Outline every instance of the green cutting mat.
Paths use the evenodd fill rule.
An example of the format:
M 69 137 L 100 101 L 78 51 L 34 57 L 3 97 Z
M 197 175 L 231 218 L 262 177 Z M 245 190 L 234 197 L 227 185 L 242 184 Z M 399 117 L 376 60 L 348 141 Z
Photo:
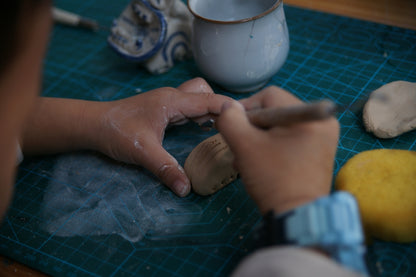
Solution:
M 177 198 L 144 169 L 116 163 L 94 153 L 84 152 L 61 155 L 26 159 L 19 169 L 14 200 L 0 230 L 0 253 L 46 273 L 56 276 L 226 276 L 252 248 L 250 239 L 254 227 L 260 220 L 259 213 L 238 181 L 211 197 L 200 197 L 193 194 L 183 199 Z M 328 98 L 342 105 L 359 102 L 375 89 L 386 83 L 397 80 L 416 81 L 416 32 L 412 31 L 285 6 L 291 41 L 291 49 L 287 62 L 269 83 L 284 87 L 306 101 Z M 50 47 L 45 63 L 43 95 L 98 100 L 112 100 L 136 94 L 136 88 L 145 91 L 161 86 L 178 86 L 181 82 L 200 75 L 192 60 L 179 63 L 169 73 L 159 76 L 152 76 L 136 65 L 123 60 L 110 50 L 106 43 L 107 34 L 103 31 L 96 33 L 57 25 L 53 30 Z M 347 111 L 339 115 L 342 131 L 336 159 L 336 172 L 352 156 L 364 150 L 379 148 L 394 148 L 416 150 L 416 132 L 410 132 L 395 139 L 383 140 L 377 139 L 363 130 L 360 111 Z M 373 276 L 416 276 L 416 244 L 396 244 L 376 241 L 368 250 L 368 266 Z M 89 0 L 55 0 L 56 6 L 91 17 L 108 26 L 129 1 Z M 182 164 L 192 148 L 211 133 L 203 133 L 193 124 L 170 129 L 166 135 L 165 146 Z M 238 99 L 242 95 L 227 94 Z M 226 93 L 215 86 L 217 93 Z

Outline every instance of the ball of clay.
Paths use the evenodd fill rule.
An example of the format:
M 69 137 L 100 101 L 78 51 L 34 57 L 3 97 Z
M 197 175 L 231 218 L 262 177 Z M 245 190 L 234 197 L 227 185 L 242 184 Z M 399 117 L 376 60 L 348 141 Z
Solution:
M 348 191 L 354 195 L 358 202 L 364 228 L 367 236 L 381 239 L 386 241 L 401 242 L 411 242 L 416 240 L 416 152 L 403 150 L 380 149 L 362 152 L 352 158 L 342 167 L 337 176 L 335 182 L 336 189 Z
M 392 138 L 416 128 L 416 83 L 414 83 L 403 81 L 397 81 L 387 84 L 372 92 L 369 99 L 364 107 L 363 116 L 364 125 L 367 131 L 374 133 L 374 135 L 380 138 Z
M 191 183 L 192 188 L 194 192 L 200 195 L 209 195 L 214 193 L 233 181 L 238 177 L 238 172 L 233 167 L 233 163 L 234 157 L 226 142 L 220 134 L 217 134 L 208 138 L 195 147 L 186 160 L 184 165 L 184 169 Z

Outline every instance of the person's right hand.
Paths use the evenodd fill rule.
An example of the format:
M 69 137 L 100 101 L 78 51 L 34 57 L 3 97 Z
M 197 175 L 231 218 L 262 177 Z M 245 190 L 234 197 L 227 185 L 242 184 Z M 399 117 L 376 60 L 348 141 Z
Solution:
M 239 103 L 235 101 L 226 102 L 223 106 L 221 114 L 217 121 L 217 127 L 229 145 L 235 156 L 234 165 L 240 174 L 246 190 L 256 203 L 263 214 L 273 209 L 275 213 L 282 213 L 298 206 L 312 201 L 329 193 L 332 181 L 333 166 L 339 133 L 339 124 L 335 118 L 319 121 L 299 124 L 288 127 L 275 127 L 268 130 L 259 129 L 251 124 L 246 117 L 245 111 L 256 108 L 279 107 L 302 104 L 303 102 L 293 95 L 282 89 L 273 86 L 265 89 L 249 98 L 244 99 Z

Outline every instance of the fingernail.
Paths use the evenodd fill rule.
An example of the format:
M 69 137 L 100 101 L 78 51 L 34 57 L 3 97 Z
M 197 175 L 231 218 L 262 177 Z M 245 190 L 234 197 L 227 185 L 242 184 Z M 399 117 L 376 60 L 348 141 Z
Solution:
M 189 192 L 190 188 L 189 185 L 183 182 L 178 180 L 179 181 L 175 181 L 173 185 L 173 190 L 177 195 L 181 197 L 185 197 Z
M 232 102 L 228 101 L 224 103 L 223 104 L 221 110 L 221 112 L 223 112 L 230 108 L 232 106 Z

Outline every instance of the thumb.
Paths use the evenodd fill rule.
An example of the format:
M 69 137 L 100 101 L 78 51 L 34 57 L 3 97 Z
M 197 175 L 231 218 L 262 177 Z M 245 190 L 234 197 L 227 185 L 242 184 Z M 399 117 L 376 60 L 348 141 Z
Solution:
M 191 189 L 190 182 L 183 169 L 179 164 L 176 159 L 172 156 L 159 144 L 155 142 L 147 142 L 146 148 L 151 155 L 149 155 L 145 158 L 141 159 L 141 164 L 159 178 L 160 181 L 168 187 L 176 194 L 181 197 L 184 197 L 188 195 Z
M 222 135 L 234 154 L 236 154 L 246 149 L 246 147 L 250 147 L 252 139 L 256 138 L 258 130 L 250 123 L 248 119 L 244 108 L 240 102 L 236 101 L 228 101 L 223 104 L 221 112 L 219 117 L 216 123 L 217 128 Z

